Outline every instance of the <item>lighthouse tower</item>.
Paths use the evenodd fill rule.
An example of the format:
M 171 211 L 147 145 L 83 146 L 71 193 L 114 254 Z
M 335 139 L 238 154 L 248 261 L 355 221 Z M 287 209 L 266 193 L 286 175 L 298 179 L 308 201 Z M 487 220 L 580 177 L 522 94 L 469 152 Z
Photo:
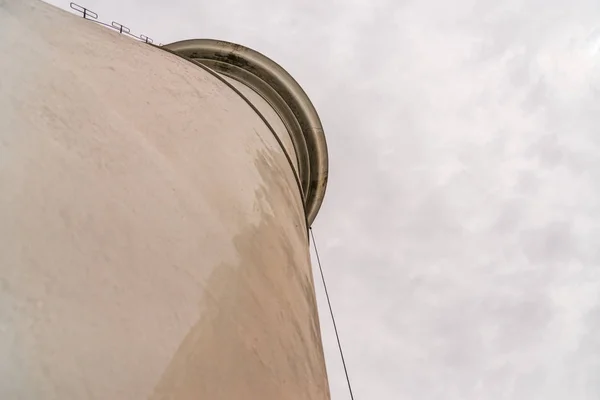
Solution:
M 319 117 L 302 88 L 285 70 L 264 55 L 240 45 L 214 40 L 187 40 L 159 47 L 136 40 L 36 0 L 0 0 L 0 249 L 0 399 L 80 399 L 327 400 L 329 396 L 309 255 L 307 230 L 323 200 L 327 178 L 327 149 Z

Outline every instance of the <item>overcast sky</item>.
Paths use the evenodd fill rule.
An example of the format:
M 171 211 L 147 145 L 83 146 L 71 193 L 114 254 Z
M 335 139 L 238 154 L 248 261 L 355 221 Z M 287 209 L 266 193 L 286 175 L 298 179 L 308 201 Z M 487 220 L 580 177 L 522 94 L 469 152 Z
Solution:
M 330 178 L 325 203 L 314 225 L 356 400 L 496 400 L 600 399 L 600 0 L 495 1 L 444 0 L 343 0 L 318 2 L 303 0 L 78 0 L 108 22 L 115 20 L 162 43 L 204 37 L 238 42 L 266 54 L 286 68 L 305 89 L 321 116 L 329 146 Z M 320 281 L 316 281 L 332 400 L 349 399 Z M 69 1 L 50 0 L 66 9 Z

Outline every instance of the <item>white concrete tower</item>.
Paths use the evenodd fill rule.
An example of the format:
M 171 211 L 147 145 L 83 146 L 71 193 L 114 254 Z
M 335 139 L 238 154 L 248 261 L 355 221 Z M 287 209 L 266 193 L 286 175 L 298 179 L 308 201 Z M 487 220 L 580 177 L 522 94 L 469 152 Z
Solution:
M 319 118 L 305 93 L 286 71 L 265 56 L 242 46 L 213 40 L 190 40 L 155 48 L 36 0 L 0 0 L 0 399 L 81 399 L 326 400 L 329 396 L 309 255 L 307 228 L 317 214 L 324 195 L 327 178 L 327 150 Z

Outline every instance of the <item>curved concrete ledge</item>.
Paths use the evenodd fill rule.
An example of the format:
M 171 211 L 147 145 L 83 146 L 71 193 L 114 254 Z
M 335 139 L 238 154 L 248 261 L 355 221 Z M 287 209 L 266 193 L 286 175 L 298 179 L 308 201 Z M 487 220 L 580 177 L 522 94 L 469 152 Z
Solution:
M 252 89 L 265 99 L 279 115 L 291 136 L 299 166 L 298 176 L 300 177 L 308 223 L 313 222 L 320 208 L 325 194 L 328 176 L 328 157 L 326 141 L 321 123 L 317 113 L 309 98 L 297 82 L 281 66 L 262 54 L 246 47 L 228 42 L 209 39 L 190 39 L 161 46 L 184 57 L 191 59 L 244 84 Z

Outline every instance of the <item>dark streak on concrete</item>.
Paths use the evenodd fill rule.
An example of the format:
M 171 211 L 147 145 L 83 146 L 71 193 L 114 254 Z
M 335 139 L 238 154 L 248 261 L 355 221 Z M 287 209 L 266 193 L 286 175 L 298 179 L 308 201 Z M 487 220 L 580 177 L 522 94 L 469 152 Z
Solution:
M 265 150 L 258 157 L 255 164 L 266 185 L 256 190 L 256 198 L 263 204 L 261 221 L 258 225 L 250 224 L 234 238 L 234 244 L 242 260 L 239 265 L 224 264 L 217 267 L 207 281 L 205 295 L 201 301 L 202 317 L 190 330 L 174 355 L 150 399 L 191 399 L 309 399 L 322 400 L 329 399 L 328 387 L 309 254 L 304 237 L 302 213 L 287 183 L 272 166 L 277 164 Z

